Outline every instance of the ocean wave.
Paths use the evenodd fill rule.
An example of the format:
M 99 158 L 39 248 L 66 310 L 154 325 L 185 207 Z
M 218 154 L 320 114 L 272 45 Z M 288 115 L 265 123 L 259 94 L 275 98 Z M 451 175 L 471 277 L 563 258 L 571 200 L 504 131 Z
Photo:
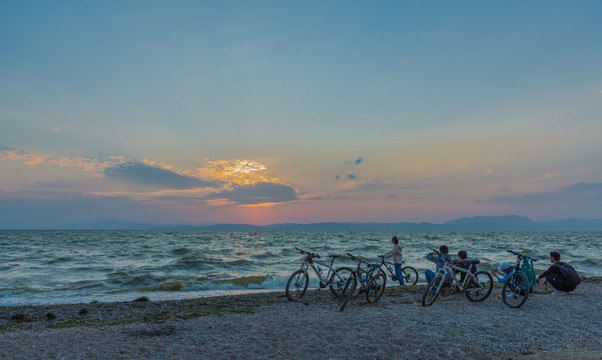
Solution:
M 251 255 L 255 258 L 259 259 L 263 259 L 280 256 L 280 252 L 276 253 L 275 252 L 265 251 L 265 252 L 257 254 Z
M 128 281 L 127 281 L 126 285 L 130 286 L 134 286 L 151 284 L 155 284 L 164 280 L 164 279 L 155 276 L 149 273 L 147 273 L 147 274 L 135 276 Z
M 191 249 L 184 247 L 180 247 L 182 248 L 177 248 L 173 250 L 172 249 L 172 253 L 177 254 L 183 254 L 187 253 L 191 251 Z
M 74 259 L 68 256 L 61 256 L 63 257 L 58 257 L 48 261 L 47 263 L 49 264 L 53 264 L 70 261 Z
M 599 263 L 600 262 L 590 258 L 586 258 L 582 260 L 577 262 L 578 264 L 587 265 L 598 265 Z
M 198 282 L 192 281 L 177 281 L 165 282 L 141 288 L 145 291 L 198 291 L 221 290 L 279 289 L 283 289 L 286 285 L 288 278 L 268 275 L 260 276 L 247 276 L 230 279 Z

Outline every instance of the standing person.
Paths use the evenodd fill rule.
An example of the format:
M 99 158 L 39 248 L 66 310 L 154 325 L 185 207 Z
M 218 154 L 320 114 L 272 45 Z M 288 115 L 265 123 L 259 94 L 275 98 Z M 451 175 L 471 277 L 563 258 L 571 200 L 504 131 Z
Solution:
M 402 254 L 402 248 L 399 244 L 399 240 L 398 240 L 397 236 L 392 236 L 391 242 L 393 245 L 393 249 L 385 254 L 379 256 L 386 258 L 392 257 L 393 259 L 396 278 L 401 286 L 405 285 L 404 282 L 403 274 L 401 270 L 403 261 Z
M 578 274 L 572 266 L 563 262 L 560 262 L 560 254 L 553 250 L 550 254 L 550 261 L 552 264 L 546 271 L 539 275 L 537 281 L 542 278 L 544 278 L 544 284 L 548 283 L 557 290 L 556 294 L 562 295 L 572 291 L 580 284 L 581 280 Z
M 440 256 L 435 252 L 429 253 L 426 257 L 428 260 L 434 262 L 436 265 L 436 271 L 443 267 L 444 263 L 451 261 L 451 257 L 449 255 L 449 251 L 447 245 L 441 245 L 439 248 Z M 425 270 L 425 276 L 428 284 L 434 279 L 436 274 L 431 269 Z

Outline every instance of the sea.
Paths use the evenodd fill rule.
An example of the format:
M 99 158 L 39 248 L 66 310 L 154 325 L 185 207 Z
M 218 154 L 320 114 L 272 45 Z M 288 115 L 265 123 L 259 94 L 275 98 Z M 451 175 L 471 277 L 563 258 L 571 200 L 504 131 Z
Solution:
M 516 258 L 505 251 L 510 249 L 541 259 L 534 264 L 536 269 L 546 269 L 549 265 L 549 251 L 556 251 L 583 276 L 602 276 L 601 232 L 483 232 L 407 231 L 399 233 L 371 231 L 82 231 L 11 231 L 0 231 L 0 306 L 47 304 L 128 301 L 144 296 L 152 300 L 180 299 L 283 290 L 289 275 L 301 266 L 303 257 L 294 247 L 320 254 L 325 261 L 328 255 L 341 255 L 334 262 L 335 267 L 353 264 L 344 254 L 348 253 L 376 262 L 377 256 L 391 250 L 390 238 L 394 235 L 399 237 L 406 263 L 419 271 L 420 281 L 424 283 L 424 270 L 433 268 L 433 264 L 425 259 L 426 254 L 445 243 L 453 254 L 466 249 L 470 259 L 480 259 L 479 269 L 489 270 L 504 262 L 513 262 Z M 317 287 L 316 275 L 310 274 L 310 287 Z

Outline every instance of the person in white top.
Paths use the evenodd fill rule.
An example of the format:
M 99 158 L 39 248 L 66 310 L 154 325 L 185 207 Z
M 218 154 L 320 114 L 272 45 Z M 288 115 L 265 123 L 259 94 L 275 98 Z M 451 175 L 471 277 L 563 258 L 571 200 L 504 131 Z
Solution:
M 405 285 L 403 275 L 401 270 L 403 261 L 402 254 L 402 248 L 399 244 L 399 240 L 398 240 L 397 236 L 393 236 L 391 241 L 393 245 L 393 249 L 385 254 L 380 256 L 387 258 L 393 257 L 393 259 L 396 277 L 400 285 Z

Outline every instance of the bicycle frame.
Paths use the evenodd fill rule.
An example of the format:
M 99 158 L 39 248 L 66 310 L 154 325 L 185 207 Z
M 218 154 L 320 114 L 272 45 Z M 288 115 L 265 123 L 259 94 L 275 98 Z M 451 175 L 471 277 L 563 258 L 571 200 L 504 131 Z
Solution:
M 333 266 L 336 257 L 331 257 L 330 264 L 320 260 L 317 260 L 308 256 L 305 258 L 304 262 L 301 266 L 302 270 L 307 273 L 310 267 L 319 279 L 319 283 L 320 289 L 329 285 L 329 279 L 331 279 L 333 273 L 335 273 L 335 270 Z M 322 274 L 314 264 L 314 263 L 325 267 L 329 270 L 328 271 L 325 276 Z
M 393 268 L 394 264 L 390 262 L 384 261 L 384 257 L 382 261 L 381 259 L 381 267 L 384 266 L 387 270 L 389 273 L 390 278 L 393 279 L 395 276 L 395 272 Z M 403 260 L 401 264 L 403 264 L 405 263 L 405 259 L 404 262 Z M 402 267 L 402 271 L 403 273 L 403 269 Z
M 470 279 L 474 279 L 476 283 L 477 280 L 474 275 L 470 270 L 459 267 L 450 263 L 446 261 L 441 269 L 438 270 L 437 275 L 441 275 L 443 280 L 439 284 L 437 288 L 438 293 L 445 282 L 448 274 L 451 278 L 453 283 L 458 290 L 462 291 L 466 290 L 466 285 Z M 464 281 L 461 283 L 457 280 L 455 271 L 459 271 L 468 275 L 464 277 Z
M 354 272 L 358 281 L 362 286 L 366 285 L 367 281 L 368 281 L 369 277 L 373 277 L 375 276 L 374 272 L 376 271 L 376 275 L 380 272 L 385 272 L 381 269 L 380 264 L 372 264 L 358 258 L 348 253 L 346 254 L 353 260 L 357 262 L 357 265 Z M 366 274 L 365 278 L 362 278 L 362 274 Z M 364 267 L 361 265 L 364 264 Z

